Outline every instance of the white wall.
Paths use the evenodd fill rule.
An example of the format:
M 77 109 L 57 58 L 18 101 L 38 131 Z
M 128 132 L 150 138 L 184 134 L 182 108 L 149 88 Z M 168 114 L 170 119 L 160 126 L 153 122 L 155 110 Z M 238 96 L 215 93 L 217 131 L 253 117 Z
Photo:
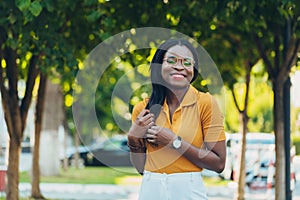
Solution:
M 291 78 L 291 84 L 292 82 L 291 91 L 291 100 L 292 104 L 296 107 L 300 107 L 300 71 L 297 71 Z

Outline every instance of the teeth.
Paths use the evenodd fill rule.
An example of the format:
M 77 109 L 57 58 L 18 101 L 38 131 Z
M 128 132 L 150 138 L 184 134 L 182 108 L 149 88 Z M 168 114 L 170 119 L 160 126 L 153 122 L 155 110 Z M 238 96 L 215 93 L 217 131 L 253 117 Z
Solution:
M 173 74 L 174 77 L 176 77 L 180 78 L 185 77 L 183 75 L 179 74 Z

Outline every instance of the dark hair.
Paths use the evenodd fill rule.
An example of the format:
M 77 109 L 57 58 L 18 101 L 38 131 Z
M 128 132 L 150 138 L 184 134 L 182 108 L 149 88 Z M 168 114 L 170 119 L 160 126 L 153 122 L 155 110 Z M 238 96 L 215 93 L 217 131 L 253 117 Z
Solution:
M 186 46 L 192 53 L 195 61 L 194 68 L 194 75 L 191 81 L 192 82 L 197 78 L 198 74 L 198 67 L 199 63 L 198 54 L 196 50 L 191 43 L 186 40 L 182 39 L 169 39 L 160 45 L 155 53 L 150 65 L 151 74 L 150 75 L 152 86 L 152 93 L 149 100 L 147 106 L 146 104 L 146 109 L 150 109 L 150 112 L 154 113 L 157 118 L 159 114 L 168 90 L 170 90 L 164 85 L 166 85 L 162 77 L 161 72 L 161 67 L 163 60 L 164 56 L 169 48 L 178 45 L 182 46 Z

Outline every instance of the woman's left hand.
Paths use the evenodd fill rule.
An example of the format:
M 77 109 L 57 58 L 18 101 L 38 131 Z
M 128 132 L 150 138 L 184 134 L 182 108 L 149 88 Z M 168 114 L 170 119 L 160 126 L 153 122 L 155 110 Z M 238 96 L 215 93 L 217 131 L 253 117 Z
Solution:
M 153 125 L 155 126 L 152 126 L 148 129 L 146 134 L 146 138 L 149 143 L 162 145 L 164 146 L 171 145 L 176 136 L 170 129 L 161 127 L 159 126 Z

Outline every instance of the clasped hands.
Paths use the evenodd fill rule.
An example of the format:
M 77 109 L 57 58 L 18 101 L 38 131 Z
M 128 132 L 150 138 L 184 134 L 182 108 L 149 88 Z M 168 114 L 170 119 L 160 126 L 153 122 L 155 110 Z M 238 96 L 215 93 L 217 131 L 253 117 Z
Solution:
M 145 138 L 149 143 L 157 145 L 164 145 L 162 146 L 170 145 L 176 136 L 170 129 L 161 127 L 156 125 L 155 124 L 155 119 L 154 114 L 149 112 L 149 110 L 145 109 L 138 115 L 138 116 L 136 120 L 133 124 L 130 131 L 135 137 L 140 138 Z

